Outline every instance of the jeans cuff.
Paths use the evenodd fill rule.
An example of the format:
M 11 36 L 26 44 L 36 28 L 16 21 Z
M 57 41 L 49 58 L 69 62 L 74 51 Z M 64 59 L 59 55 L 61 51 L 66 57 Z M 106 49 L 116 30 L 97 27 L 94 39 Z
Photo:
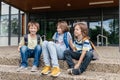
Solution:
M 81 70 L 79 69 L 72 69 L 72 73 L 73 75 L 77 75 L 81 74 Z

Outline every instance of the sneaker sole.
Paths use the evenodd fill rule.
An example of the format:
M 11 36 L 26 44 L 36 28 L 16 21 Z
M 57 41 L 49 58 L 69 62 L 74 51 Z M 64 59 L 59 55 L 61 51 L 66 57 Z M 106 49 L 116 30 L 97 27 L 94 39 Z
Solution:
M 50 75 L 53 77 L 58 77 L 56 76 L 60 75 L 61 72 L 59 72 L 59 73 L 55 75 Z
M 37 72 L 39 70 L 31 70 L 31 72 Z
M 19 72 L 24 71 L 29 69 L 27 68 L 21 68 L 23 69 L 18 69 L 15 71 Z
M 71 70 L 73 69 L 68 69 L 67 72 L 69 74 L 71 74 Z
M 41 74 L 46 75 L 50 73 L 50 71 L 49 71 L 45 73 L 41 73 Z

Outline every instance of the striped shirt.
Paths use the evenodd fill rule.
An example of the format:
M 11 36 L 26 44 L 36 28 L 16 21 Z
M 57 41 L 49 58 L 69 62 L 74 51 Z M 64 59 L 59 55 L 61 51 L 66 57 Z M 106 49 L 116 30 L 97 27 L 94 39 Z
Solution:
M 80 52 L 83 50 L 88 51 L 92 50 L 92 48 L 89 40 L 88 39 L 84 41 L 80 40 L 82 41 L 79 41 L 75 40 L 74 43 L 75 48 L 76 46 L 77 51 L 81 51 Z

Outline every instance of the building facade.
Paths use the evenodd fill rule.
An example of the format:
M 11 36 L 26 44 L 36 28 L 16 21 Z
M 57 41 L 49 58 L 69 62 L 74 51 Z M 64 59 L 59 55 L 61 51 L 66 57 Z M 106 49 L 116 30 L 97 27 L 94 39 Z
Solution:
M 80 21 L 86 21 L 88 25 L 89 29 L 89 35 L 94 43 L 94 44 L 102 46 L 105 46 L 106 44 L 110 46 L 118 46 L 119 44 L 119 6 L 107 7 L 98 7 L 87 9 L 68 10 L 62 11 L 61 10 L 55 11 L 51 11 L 45 12 L 47 11 L 41 12 L 36 12 L 38 13 L 22 11 L 21 9 L 14 8 L 13 6 L 8 3 L 1 2 L 1 9 L 0 26 L 0 46 L 9 46 L 18 45 L 19 42 L 21 37 L 26 33 L 28 33 L 27 28 L 26 30 L 27 25 L 26 25 L 28 21 L 33 20 L 39 22 L 40 26 L 40 30 L 37 32 L 41 35 L 46 35 L 46 39 L 49 40 L 51 40 L 53 34 L 56 30 L 56 23 L 61 20 L 67 21 L 68 24 L 70 28 L 70 31 L 72 35 L 73 36 L 74 23 Z M 96 40 L 100 39 L 99 40 L 99 41 Z M 96 37 L 98 36 L 99 38 Z M 107 38 L 107 42 L 106 40 Z

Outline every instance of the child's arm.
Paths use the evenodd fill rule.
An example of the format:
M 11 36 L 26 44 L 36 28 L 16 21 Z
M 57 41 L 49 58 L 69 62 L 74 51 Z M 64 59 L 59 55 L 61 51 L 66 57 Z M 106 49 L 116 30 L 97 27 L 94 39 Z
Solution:
M 69 41 L 70 46 L 74 52 L 75 50 L 76 52 L 76 47 L 74 45 L 72 40 Z
M 80 66 L 86 54 L 86 52 L 87 51 L 83 50 L 78 62 L 74 67 L 76 69 L 78 69 Z
M 21 47 L 21 46 L 19 44 L 18 49 L 19 52 Z
M 24 37 L 23 37 L 19 44 L 18 49 L 19 52 L 20 50 L 20 49 L 24 44 Z
M 83 43 L 83 46 L 81 55 L 78 62 L 75 66 L 74 68 L 78 69 L 80 66 L 86 54 L 87 50 L 89 50 L 89 46 L 88 48 L 89 44 L 88 46 L 89 41 L 87 40 L 86 39 Z M 84 42 L 85 42 L 85 43 L 84 44 Z M 86 43 L 87 43 L 87 44 L 86 45 Z

